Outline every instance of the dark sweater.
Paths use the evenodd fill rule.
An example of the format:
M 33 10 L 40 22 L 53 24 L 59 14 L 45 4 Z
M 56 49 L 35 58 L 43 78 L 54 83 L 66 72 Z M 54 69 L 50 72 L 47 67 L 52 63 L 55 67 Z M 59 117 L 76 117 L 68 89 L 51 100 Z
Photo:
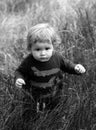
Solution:
M 73 63 L 68 60 L 67 60 L 61 55 L 57 52 L 54 52 L 52 56 L 49 61 L 43 62 L 37 61 L 37 60 L 33 58 L 32 54 L 29 54 L 24 60 L 21 64 L 16 70 L 15 75 L 16 79 L 19 78 L 23 78 L 27 84 L 27 82 L 31 82 L 31 85 L 36 87 L 45 88 L 54 86 L 55 82 L 56 84 L 57 79 L 60 79 L 61 73 L 61 72 L 66 73 L 73 74 L 77 74 L 77 73 L 74 68 L 76 64 Z

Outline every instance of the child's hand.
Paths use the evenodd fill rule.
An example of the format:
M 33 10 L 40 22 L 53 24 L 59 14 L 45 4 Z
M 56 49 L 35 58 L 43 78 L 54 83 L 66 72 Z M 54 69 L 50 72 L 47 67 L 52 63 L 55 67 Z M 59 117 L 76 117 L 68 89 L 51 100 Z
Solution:
M 21 78 L 18 78 L 16 81 L 15 85 L 17 86 L 15 87 L 22 88 L 22 85 L 25 85 L 25 81 Z
M 75 67 L 75 69 L 77 73 L 81 73 L 82 74 L 86 72 L 86 70 L 81 64 L 77 64 Z

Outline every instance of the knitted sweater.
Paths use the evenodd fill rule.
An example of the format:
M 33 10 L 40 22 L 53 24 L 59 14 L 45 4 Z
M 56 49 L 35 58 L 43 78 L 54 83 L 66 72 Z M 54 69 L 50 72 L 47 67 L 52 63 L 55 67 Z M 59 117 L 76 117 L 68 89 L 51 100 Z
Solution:
M 61 72 L 66 73 L 73 74 L 77 74 L 77 73 L 74 68 L 76 64 L 73 63 L 63 57 L 60 53 L 56 52 L 55 51 L 49 61 L 43 62 L 38 61 L 31 55 L 33 54 L 29 54 L 20 65 L 16 70 L 15 75 L 16 79 L 19 78 L 23 78 L 27 84 L 27 82 L 31 82 L 31 85 L 37 87 L 41 88 L 45 88 L 54 86 L 55 82 L 56 84 L 57 79 L 60 79 L 61 73 Z

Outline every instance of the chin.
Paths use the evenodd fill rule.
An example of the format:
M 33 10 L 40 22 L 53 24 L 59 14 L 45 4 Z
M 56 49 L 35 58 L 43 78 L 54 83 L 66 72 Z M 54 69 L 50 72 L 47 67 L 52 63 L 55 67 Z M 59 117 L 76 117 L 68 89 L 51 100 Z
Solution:
M 48 58 L 46 59 L 41 59 L 38 61 L 45 62 L 49 60 L 49 58 Z

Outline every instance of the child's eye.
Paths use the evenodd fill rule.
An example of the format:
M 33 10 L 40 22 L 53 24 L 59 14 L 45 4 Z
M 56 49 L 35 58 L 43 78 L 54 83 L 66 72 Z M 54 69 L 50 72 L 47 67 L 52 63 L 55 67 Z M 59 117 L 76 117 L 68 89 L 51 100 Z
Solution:
M 49 50 L 51 48 L 46 48 L 46 50 Z
M 40 51 L 39 47 L 38 49 L 37 47 L 36 51 Z

